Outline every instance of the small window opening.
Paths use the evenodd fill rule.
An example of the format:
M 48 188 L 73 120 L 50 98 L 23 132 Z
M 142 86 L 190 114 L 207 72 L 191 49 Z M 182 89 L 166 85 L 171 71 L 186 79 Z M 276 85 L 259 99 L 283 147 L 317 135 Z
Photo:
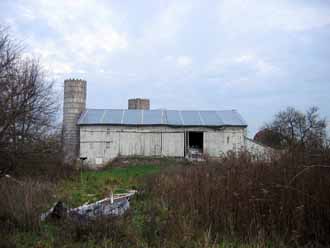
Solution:
M 107 133 L 109 136 L 110 132 L 110 129 L 108 127 L 107 129 Z
M 110 142 L 106 142 L 106 149 L 109 149 L 110 147 Z
M 227 144 L 229 144 L 230 139 L 228 135 L 227 138 Z

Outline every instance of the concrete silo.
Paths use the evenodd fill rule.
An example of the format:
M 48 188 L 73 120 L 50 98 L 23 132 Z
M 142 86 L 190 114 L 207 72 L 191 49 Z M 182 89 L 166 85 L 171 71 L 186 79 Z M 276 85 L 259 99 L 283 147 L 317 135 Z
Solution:
M 67 163 L 73 162 L 75 160 L 79 157 L 79 144 L 80 146 L 79 127 L 77 122 L 81 114 L 86 108 L 86 93 L 87 83 L 85 80 L 75 79 L 68 79 L 64 81 L 64 93 L 63 116 L 63 124 L 62 135 L 64 158 L 64 162 Z

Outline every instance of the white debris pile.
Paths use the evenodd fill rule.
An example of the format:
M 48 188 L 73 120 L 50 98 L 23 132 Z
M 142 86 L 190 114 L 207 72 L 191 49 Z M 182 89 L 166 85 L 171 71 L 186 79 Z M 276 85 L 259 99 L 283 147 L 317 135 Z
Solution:
M 131 198 L 135 195 L 137 191 L 131 189 L 128 193 L 122 194 L 117 194 L 113 195 L 112 192 L 110 196 L 94 203 L 89 204 L 87 203 L 79 207 L 75 208 L 67 208 L 63 202 L 56 202 L 51 209 L 41 215 L 41 222 L 49 218 L 60 219 L 64 217 L 68 217 L 76 219 L 90 219 L 95 218 L 101 216 L 119 216 L 124 214 L 128 210 L 130 206 L 129 202 Z

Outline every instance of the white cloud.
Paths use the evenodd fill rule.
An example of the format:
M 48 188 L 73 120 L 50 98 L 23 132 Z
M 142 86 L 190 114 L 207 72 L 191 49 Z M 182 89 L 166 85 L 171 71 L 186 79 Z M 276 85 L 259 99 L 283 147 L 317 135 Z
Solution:
M 264 31 L 278 29 L 278 30 L 295 31 L 302 31 L 326 26 L 330 24 L 330 16 L 327 9 L 323 9 L 317 6 L 309 7 L 307 5 L 295 4 L 293 2 L 282 0 L 275 1 L 245 0 L 224 0 L 219 5 L 219 12 L 220 24 L 222 28 L 235 35 L 242 33 L 252 33 L 256 31 Z
M 170 55 L 165 56 L 163 59 L 165 60 L 163 61 L 169 62 L 173 61 L 174 57 Z
M 153 47 L 158 44 L 162 44 L 175 43 L 177 36 L 184 27 L 190 21 L 189 17 L 192 12 L 194 8 L 194 2 L 186 0 L 187 1 L 170 1 L 162 8 L 160 12 L 156 13 L 154 16 L 150 17 L 149 25 L 146 25 L 142 34 L 142 36 L 139 42 L 141 45 L 145 45 Z
M 262 58 L 257 56 L 257 55 L 252 53 L 248 53 L 239 56 L 231 60 L 234 62 L 234 63 L 251 66 L 255 68 L 257 73 L 264 75 L 269 75 L 278 71 L 279 71 L 279 68 Z
M 20 5 L 22 6 L 18 6 L 20 7 L 18 8 L 22 18 L 23 18 L 29 21 L 34 20 L 38 17 L 34 14 L 34 12 L 29 8 L 25 8 L 27 7 Z
M 48 71 L 57 74 L 68 74 L 73 72 L 73 69 L 71 65 L 69 64 L 58 62 L 54 62 L 50 64 L 49 64 L 46 69 Z M 77 72 L 79 73 L 79 69 Z
M 254 60 L 255 60 L 255 55 L 251 54 L 246 54 L 244 55 L 238 56 L 238 57 L 233 59 L 234 62 L 241 63 L 248 63 Z
M 188 56 L 179 56 L 178 58 L 177 56 L 176 62 L 178 66 L 182 67 L 186 67 L 191 65 L 192 63 L 192 59 Z
M 31 36 L 23 38 L 28 45 L 31 52 L 40 58 L 42 62 L 47 68 L 51 68 L 56 73 L 68 73 L 75 72 L 79 73 L 77 68 L 84 66 L 98 66 L 111 56 L 113 52 L 128 48 L 128 43 L 126 34 L 117 30 L 112 24 L 116 18 L 111 11 L 111 6 L 103 4 L 100 0 L 96 2 L 85 0 L 78 1 L 72 0 L 60 0 L 56 1 L 40 0 L 26 0 L 18 7 L 21 9 L 15 20 L 25 22 L 27 19 L 37 25 L 42 23 L 47 25 L 48 37 L 39 37 L 35 34 Z
M 218 58 L 209 62 L 206 66 L 205 70 L 202 74 L 202 77 L 206 78 L 214 83 L 220 82 L 226 87 L 246 86 L 251 87 L 251 85 L 255 85 L 254 86 L 262 84 L 267 83 L 268 80 L 264 80 L 265 79 L 273 78 L 275 76 L 281 75 L 281 69 L 265 58 L 259 56 L 255 53 L 251 52 L 246 52 L 236 56 L 228 57 L 224 57 Z M 262 80 L 257 80 L 259 77 L 264 79 Z
M 278 68 L 270 63 L 263 60 L 258 60 L 257 62 L 256 60 L 256 65 L 257 71 L 261 74 L 268 75 L 274 73 L 275 71 L 279 71 L 279 68 Z
M 118 33 L 112 30 L 97 30 L 93 32 L 87 29 L 85 29 L 72 33 L 68 33 L 64 34 L 64 43 L 66 44 L 67 48 L 74 52 L 76 59 L 79 59 L 80 63 L 91 64 L 101 64 L 104 58 L 110 55 L 114 50 L 126 48 L 128 44 L 125 36 Z
M 84 70 L 80 69 L 76 71 L 78 72 L 76 73 L 82 74 L 86 74 L 88 73 Z

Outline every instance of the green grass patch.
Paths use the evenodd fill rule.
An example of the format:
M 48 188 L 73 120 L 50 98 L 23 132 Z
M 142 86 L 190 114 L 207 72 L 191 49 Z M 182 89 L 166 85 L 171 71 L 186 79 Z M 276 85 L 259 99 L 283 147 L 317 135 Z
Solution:
M 126 167 L 120 167 L 114 168 L 108 167 L 99 171 L 82 171 L 79 177 L 72 180 L 63 182 L 59 188 L 57 197 L 73 207 L 78 206 L 86 202 L 92 202 L 108 196 L 111 191 L 115 193 L 124 193 L 131 189 L 136 189 L 139 181 L 142 177 L 150 174 L 159 172 L 162 167 L 158 165 L 148 164 L 133 164 Z

